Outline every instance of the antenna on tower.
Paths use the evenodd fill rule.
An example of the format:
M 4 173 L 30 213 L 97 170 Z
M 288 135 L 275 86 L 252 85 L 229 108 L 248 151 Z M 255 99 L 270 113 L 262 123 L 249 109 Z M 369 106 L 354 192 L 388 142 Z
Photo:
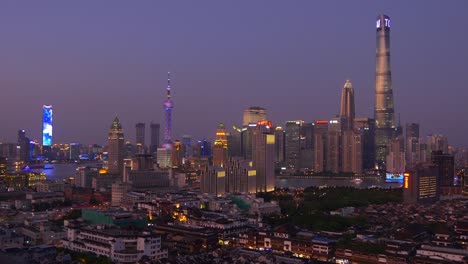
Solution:
M 170 81 L 170 72 L 168 72 L 167 83 L 167 97 L 169 100 L 170 96 L 170 92 L 171 88 Z

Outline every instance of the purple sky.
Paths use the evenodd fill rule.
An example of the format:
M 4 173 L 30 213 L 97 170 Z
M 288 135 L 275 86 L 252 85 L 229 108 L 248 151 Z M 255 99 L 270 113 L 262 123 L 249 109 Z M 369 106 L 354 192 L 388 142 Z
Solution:
M 134 125 L 138 122 L 163 122 L 162 103 L 165 91 L 167 70 L 172 71 L 174 108 L 173 117 L 175 138 L 191 133 L 194 138 L 213 137 L 218 121 L 228 125 L 241 124 L 243 108 L 260 105 L 268 110 L 268 116 L 275 124 L 283 124 L 287 120 L 302 119 L 308 121 L 330 118 L 339 112 L 339 96 L 346 79 L 350 78 L 355 89 L 356 115 L 360 117 L 372 117 L 374 104 L 375 32 L 375 16 L 383 12 L 392 18 L 391 53 L 394 95 L 396 114 L 400 113 L 402 122 L 419 122 L 423 134 L 438 133 L 448 135 L 450 144 L 467 147 L 468 123 L 467 105 L 468 91 L 468 20 L 466 15 L 468 0 L 438 1 L 298 1 L 90 1 L 5 1 L 0 4 L 0 80 L 1 90 L 0 141 L 16 141 L 16 130 L 25 129 L 31 138 L 40 139 L 42 104 L 54 105 L 54 142 L 105 143 L 108 129 L 115 115 L 121 119 L 126 137 L 134 141 Z

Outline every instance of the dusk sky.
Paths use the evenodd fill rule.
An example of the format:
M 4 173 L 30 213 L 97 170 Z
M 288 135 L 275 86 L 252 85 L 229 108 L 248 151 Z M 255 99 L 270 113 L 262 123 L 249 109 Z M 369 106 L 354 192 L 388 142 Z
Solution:
M 420 122 L 422 136 L 435 132 L 447 135 L 451 145 L 468 147 L 468 32 L 468 0 L 437 1 L 308 1 L 92 1 L 85 1 L 3 1 L 0 5 L 0 80 L 1 90 L 0 141 L 15 142 L 17 129 L 26 129 L 29 137 L 40 140 L 42 104 L 52 104 L 54 108 L 54 143 L 76 142 L 106 144 L 107 132 L 115 116 L 121 119 L 126 139 L 135 142 L 135 122 L 147 122 L 147 143 L 150 121 L 163 124 L 164 116 L 162 105 L 165 94 L 167 71 L 171 71 L 174 103 L 173 120 L 173 133 L 177 139 L 184 134 L 191 134 L 195 140 L 204 137 L 213 138 L 218 123 L 223 121 L 228 127 L 241 124 L 243 110 L 250 106 L 266 107 L 268 117 L 274 124 L 283 125 L 285 121 L 301 119 L 310 122 L 319 119 L 328 119 L 338 114 L 341 90 L 347 78 L 351 79 L 355 91 L 356 117 L 373 117 L 376 33 L 375 20 L 380 12 L 391 17 L 391 57 L 395 114 L 401 114 L 401 122 Z

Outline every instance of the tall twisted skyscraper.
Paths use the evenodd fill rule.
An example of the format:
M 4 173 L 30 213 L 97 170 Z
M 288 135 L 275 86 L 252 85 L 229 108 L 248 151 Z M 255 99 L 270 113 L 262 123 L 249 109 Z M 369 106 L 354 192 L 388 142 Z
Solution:
M 342 120 L 342 130 L 349 130 L 353 128 L 353 121 L 355 117 L 354 91 L 351 83 L 350 80 L 347 80 L 342 90 L 341 101 L 340 117 Z
M 165 112 L 165 123 L 164 138 L 164 142 L 163 147 L 167 148 L 167 149 L 171 148 L 172 144 L 172 110 L 174 106 L 174 104 L 172 100 L 171 99 L 171 91 L 170 78 L 170 74 L 168 71 L 167 89 L 166 87 L 167 97 L 165 101 L 164 99 L 163 105 Z
M 377 43 L 376 54 L 376 64 L 375 87 L 376 100 L 375 105 L 376 136 L 375 140 L 376 148 L 376 164 L 378 168 L 384 170 L 385 168 L 385 162 L 388 151 L 388 145 L 394 136 L 395 126 L 393 95 L 390 64 L 390 18 L 385 15 L 378 15 L 376 22 Z

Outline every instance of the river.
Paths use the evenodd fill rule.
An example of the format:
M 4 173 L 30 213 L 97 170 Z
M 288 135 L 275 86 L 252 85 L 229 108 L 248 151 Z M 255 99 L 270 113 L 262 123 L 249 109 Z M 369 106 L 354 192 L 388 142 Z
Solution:
M 277 177 L 275 181 L 275 186 L 283 188 L 287 187 L 290 188 L 303 188 L 311 186 L 347 186 L 359 188 L 366 188 L 374 186 L 389 188 L 389 187 L 394 188 L 401 187 L 401 183 L 389 183 L 384 181 L 386 180 L 379 178 L 362 178 L 362 181 L 353 181 L 347 178 L 329 178 L 325 177 L 311 178 L 295 178 L 291 177 L 287 178 L 283 178 Z M 46 174 L 47 179 L 52 180 L 64 180 L 75 176 L 77 166 L 85 166 L 90 164 L 76 165 L 78 164 L 46 164 L 46 168 L 41 170 Z

